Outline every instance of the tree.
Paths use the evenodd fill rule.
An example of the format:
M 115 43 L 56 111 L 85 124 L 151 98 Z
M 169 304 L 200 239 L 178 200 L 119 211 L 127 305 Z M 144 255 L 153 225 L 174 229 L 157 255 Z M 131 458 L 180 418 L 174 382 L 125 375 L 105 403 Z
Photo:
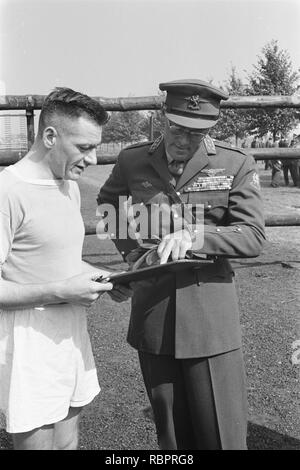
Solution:
M 152 118 L 152 131 L 153 129 L 152 139 L 154 140 L 163 132 L 164 126 L 164 122 L 163 115 L 161 110 L 156 110 L 154 111 L 149 111 L 145 117 L 143 122 L 141 128 L 145 135 L 147 135 L 147 138 L 150 139 L 150 137 L 151 131 L 150 133 L 151 120 Z
M 142 129 L 144 132 L 148 136 L 149 140 L 151 136 L 154 141 L 162 132 L 163 132 L 165 123 L 163 113 L 161 109 L 160 110 L 150 111 L 147 114 L 142 125 Z M 157 95 L 163 97 L 166 95 L 166 92 L 159 90 L 158 89 Z M 150 135 L 151 133 L 151 121 L 152 123 L 152 136 Z
M 257 65 L 254 65 L 254 70 L 248 78 L 249 84 L 246 93 L 249 95 L 292 95 L 296 90 L 299 77 L 298 73 L 293 71 L 290 57 L 287 51 L 279 49 L 278 40 L 273 40 L 262 49 L 263 56 L 259 57 Z M 258 133 L 261 136 L 270 131 L 273 135 L 273 139 L 279 133 L 284 136 L 295 127 L 297 122 L 295 110 L 276 108 L 278 109 L 249 110 L 249 115 L 251 119 L 250 131 Z
M 102 143 L 117 142 L 126 142 L 124 143 L 136 142 L 147 139 L 147 135 L 143 129 L 143 125 L 145 117 L 141 112 L 137 111 L 127 111 L 123 112 L 113 112 L 110 120 L 107 125 L 104 126 L 103 131 Z
M 245 137 L 249 124 L 249 120 L 248 113 L 243 110 L 225 109 L 221 111 L 219 120 L 210 133 L 212 137 L 216 138 L 219 140 L 225 140 L 229 137 L 234 136 L 237 144 L 239 138 L 241 139 Z M 232 66 L 229 78 L 225 84 L 225 88 L 229 95 L 238 96 L 246 95 L 245 89 L 245 85 L 243 85 L 242 80 L 237 76 L 235 67 Z

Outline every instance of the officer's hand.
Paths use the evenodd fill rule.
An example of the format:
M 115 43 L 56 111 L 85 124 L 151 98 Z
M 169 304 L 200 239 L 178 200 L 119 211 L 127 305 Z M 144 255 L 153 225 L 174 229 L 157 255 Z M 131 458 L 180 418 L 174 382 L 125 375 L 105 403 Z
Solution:
M 128 286 L 127 286 L 120 284 L 115 284 L 112 290 L 108 292 L 108 293 L 112 300 L 119 303 L 128 300 L 128 298 L 132 297 L 133 293 L 132 289 Z
M 159 245 L 157 252 L 160 258 L 160 264 L 163 264 L 167 262 L 170 255 L 171 255 L 173 261 L 180 259 L 184 259 L 187 251 L 191 249 L 192 245 L 191 235 L 189 231 L 184 229 L 167 235 L 165 236 Z
M 75 276 L 71 278 L 67 279 L 61 283 L 59 287 L 58 296 L 62 301 L 88 307 L 98 299 L 100 295 L 107 291 L 110 291 L 113 287 L 112 283 L 108 282 L 101 283 L 99 282 L 95 282 L 95 279 L 99 277 L 99 272 L 95 271 L 95 272 L 86 273 Z

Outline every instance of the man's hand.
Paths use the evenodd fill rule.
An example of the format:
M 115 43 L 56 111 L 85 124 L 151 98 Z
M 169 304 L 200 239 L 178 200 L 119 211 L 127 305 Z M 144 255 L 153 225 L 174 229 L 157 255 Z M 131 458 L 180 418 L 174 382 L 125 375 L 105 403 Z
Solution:
M 167 235 L 164 237 L 158 247 L 157 252 L 160 258 L 160 264 L 163 264 L 167 262 L 170 255 L 171 255 L 173 261 L 180 259 L 184 259 L 187 251 L 191 249 L 192 245 L 192 241 L 191 236 L 189 231 L 184 229 Z
M 93 272 L 81 274 L 65 280 L 61 284 L 57 294 L 59 298 L 64 302 L 82 305 L 88 307 L 93 303 L 104 293 L 113 289 L 112 283 L 108 282 L 101 283 L 94 280 L 100 276 L 98 271 Z
M 131 288 L 127 286 L 120 284 L 115 284 L 112 290 L 108 292 L 108 293 L 112 300 L 119 303 L 125 301 L 129 298 L 132 297 L 133 292 Z

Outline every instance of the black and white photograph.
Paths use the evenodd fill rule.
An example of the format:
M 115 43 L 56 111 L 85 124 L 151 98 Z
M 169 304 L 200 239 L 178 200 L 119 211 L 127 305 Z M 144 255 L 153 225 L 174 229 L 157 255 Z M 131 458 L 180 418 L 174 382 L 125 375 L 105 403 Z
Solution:
M 0 450 L 38 450 L 99 451 L 100 464 L 142 468 L 149 465 L 201 465 L 203 451 L 300 450 L 300 0 L 0 0 Z

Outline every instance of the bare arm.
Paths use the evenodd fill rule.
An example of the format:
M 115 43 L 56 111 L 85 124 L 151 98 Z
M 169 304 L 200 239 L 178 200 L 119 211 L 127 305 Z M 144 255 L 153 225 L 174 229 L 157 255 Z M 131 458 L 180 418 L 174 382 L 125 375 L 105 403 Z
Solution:
M 108 282 L 103 284 L 93 281 L 100 274 L 95 270 L 89 273 L 85 273 L 62 281 L 42 284 L 18 284 L 0 279 L 0 309 L 19 309 L 40 306 L 50 304 L 71 303 L 81 305 L 88 307 L 98 298 L 102 292 L 112 290 L 112 284 Z
M 84 261 L 82 261 L 82 272 L 85 273 L 94 273 L 98 272 L 100 277 L 101 275 L 104 277 L 105 277 L 111 274 L 111 272 L 107 270 L 93 266 L 90 264 Z

